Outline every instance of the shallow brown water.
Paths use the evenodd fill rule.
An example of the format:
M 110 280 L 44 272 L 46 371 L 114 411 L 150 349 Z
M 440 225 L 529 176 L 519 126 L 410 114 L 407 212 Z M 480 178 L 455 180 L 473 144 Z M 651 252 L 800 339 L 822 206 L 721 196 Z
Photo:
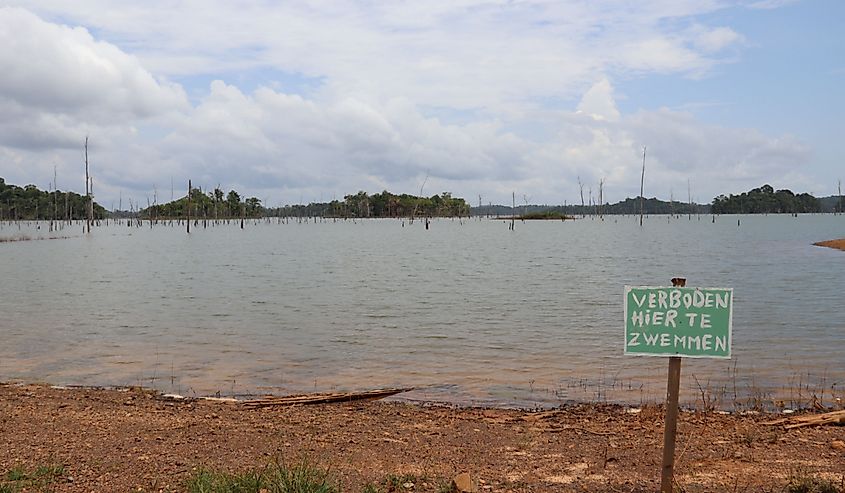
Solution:
M 136 228 L 104 226 L 84 237 L 78 224 L 58 232 L 62 240 L 0 243 L 0 380 L 47 381 L 64 384 L 149 386 L 183 394 L 253 394 L 401 386 L 419 387 L 408 398 L 509 406 L 547 406 L 570 400 L 620 400 L 633 402 L 661 400 L 665 392 L 665 359 L 622 356 L 622 294 L 624 285 L 666 285 L 674 275 L 686 276 L 690 286 L 734 287 L 733 361 L 684 361 L 684 399 L 689 404 L 702 397 L 724 407 L 781 401 L 787 406 L 807 403 L 813 393 L 828 400 L 845 396 L 845 313 L 841 310 L 845 281 L 845 259 L 842 252 L 813 246 L 812 242 L 845 236 L 845 216 L 743 216 L 739 228 L 736 217 L 648 218 L 641 229 L 634 217 L 518 223 L 514 233 L 498 220 L 435 220 L 430 229 L 392 220 L 276 224 L 264 223 L 196 228 L 190 236 L 179 225 Z M 47 229 L 3 224 L 0 236 L 48 237 Z

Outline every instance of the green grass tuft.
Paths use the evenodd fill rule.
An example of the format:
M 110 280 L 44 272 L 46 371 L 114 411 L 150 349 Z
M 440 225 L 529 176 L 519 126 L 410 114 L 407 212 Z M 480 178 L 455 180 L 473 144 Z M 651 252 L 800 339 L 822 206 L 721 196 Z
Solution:
M 21 466 L 16 466 L 10 470 L 6 473 L 6 477 L 7 481 L 17 482 L 27 480 L 27 475 L 26 470 Z
M 786 487 L 786 493 L 845 493 L 845 487 L 840 488 L 831 481 L 817 478 L 800 472 L 791 476 Z
M 263 489 L 271 493 L 340 493 L 339 487 L 326 470 L 311 465 L 306 462 L 302 462 L 293 466 L 289 467 L 279 463 L 273 463 L 260 470 L 253 470 L 238 474 L 223 473 L 206 470 L 199 470 L 186 482 L 189 493 L 257 493 Z
M 34 476 L 37 478 L 49 478 L 58 477 L 64 475 L 65 469 L 63 465 L 53 464 L 55 465 L 43 465 L 39 466 L 35 469 Z
M 423 479 L 411 474 L 398 475 L 390 474 L 385 478 L 384 483 L 388 493 L 406 491 L 403 485 L 407 483 L 419 484 Z
M 17 493 L 21 491 L 50 491 L 53 483 L 65 474 L 65 466 L 56 464 L 40 465 L 30 472 L 22 466 L 17 466 L 7 471 L 5 475 L 0 478 L 0 493 Z

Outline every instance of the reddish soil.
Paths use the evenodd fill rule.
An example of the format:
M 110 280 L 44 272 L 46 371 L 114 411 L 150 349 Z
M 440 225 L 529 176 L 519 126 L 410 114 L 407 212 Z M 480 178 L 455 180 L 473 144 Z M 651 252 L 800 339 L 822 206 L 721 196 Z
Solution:
M 814 245 L 819 246 L 827 247 L 841 250 L 845 251 L 845 238 L 841 239 L 838 239 L 825 241 L 814 243 Z
M 467 472 L 479 482 L 481 492 L 609 491 L 654 491 L 658 490 L 663 423 L 662 409 L 655 407 L 633 411 L 619 406 L 583 405 L 540 413 L 513 410 L 436 407 L 378 401 L 279 408 L 249 409 L 239 404 L 205 401 L 166 401 L 151 392 L 136 390 L 57 389 L 46 386 L 0 384 L 0 485 L 12 468 L 59 464 L 65 469 L 50 487 L 53 492 L 139 491 L 184 491 L 186 478 L 199 466 L 235 472 L 260 467 L 275 459 L 290 462 L 302 459 L 330 469 L 345 491 L 358 492 L 367 483 L 383 484 L 388 475 L 407 475 L 414 484 L 402 491 L 437 491 L 458 473 Z M 808 475 L 845 484 L 845 426 L 821 426 L 789 430 L 763 423 L 778 416 L 681 413 L 677 449 L 676 482 L 683 491 L 783 491 L 792 474 Z

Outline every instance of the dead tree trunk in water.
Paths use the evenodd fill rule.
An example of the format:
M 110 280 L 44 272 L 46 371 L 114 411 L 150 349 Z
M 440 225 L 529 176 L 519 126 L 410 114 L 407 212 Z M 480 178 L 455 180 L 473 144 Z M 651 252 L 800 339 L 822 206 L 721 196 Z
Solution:
M 89 173 L 88 152 L 88 136 L 86 136 L 84 146 L 85 169 L 86 175 L 86 197 L 88 202 L 87 227 L 87 232 L 90 233 L 92 220 L 93 220 L 93 205 L 91 197 L 90 177 Z
M 151 221 L 151 223 L 154 221 L 156 225 L 158 221 L 158 215 L 157 194 L 157 189 L 154 183 L 154 189 L 153 208 L 153 221 Z
M 670 187 L 670 218 L 674 218 L 674 198 L 673 191 Z
M 646 146 L 643 146 L 643 161 L 641 179 L 640 207 L 640 226 L 644 225 L 643 224 L 643 213 L 644 191 L 644 174 L 645 170 L 646 150 Z
M 691 188 L 689 178 L 688 180 L 688 220 L 692 221 L 691 220 L 692 204 L 691 193 Z
M 190 234 L 190 224 L 191 216 L 190 218 L 191 198 L 191 190 L 192 186 L 189 178 L 188 187 L 188 191 L 186 207 L 187 229 L 187 233 Z
M 58 199 L 57 176 L 57 170 L 54 164 L 54 178 L 53 182 L 54 196 L 54 202 L 53 221 L 51 221 L 51 229 L 58 229 L 59 224 L 58 211 Z M 55 225 L 53 224 L 55 221 Z
M 93 177 L 91 177 L 90 182 L 90 197 L 88 203 L 88 213 L 90 224 L 93 224 L 95 220 L 94 216 L 93 199 Z M 89 233 L 90 231 L 90 225 L 89 226 Z
M 584 211 L 584 201 L 583 188 L 584 186 L 580 179 L 580 176 L 578 176 L 578 183 L 580 192 L 581 206 L 582 218 L 585 216 Z
M 515 225 L 515 192 L 512 192 L 512 219 L 510 227 L 510 230 L 514 231 Z
M 478 219 L 481 220 L 481 214 L 482 200 L 482 196 L 483 195 L 479 194 L 479 198 Z
M 604 179 L 602 178 L 599 183 L 599 190 L 598 211 L 599 217 L 602 221 L 603 219 L 603 203 L 604 205 L 603 189 Z

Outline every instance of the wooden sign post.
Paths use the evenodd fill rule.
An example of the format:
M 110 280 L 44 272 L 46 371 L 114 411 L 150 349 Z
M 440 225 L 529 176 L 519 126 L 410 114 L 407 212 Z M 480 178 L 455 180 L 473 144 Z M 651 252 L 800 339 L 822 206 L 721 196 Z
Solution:
M 665 418 L 664 429 L 664 442 L 661 475 L 661 493 L 673 493 L 674 468 L 674 457 L 676 438 L 679 400 L 679 393 L 681 366 L 681 357 L 674 356 L 669 359 Z M 685 287 L 686 279 L 677 277 L 672 279 L 672 287 Z
M 674 457 L 677 427 L 681 363 L 681 357 L 729 359 L 731 350 L 733 291 L 729 288 L 686 288 L 686 278 L 672 278 L 672 287 L 625 287 L 624 305 L 625 313 L 625 339 L 624 354 L 629 355 L 660 356 L 669 357 L 663 452 L 661 475 L 661 493 L 673 492 L 674 468 Z

